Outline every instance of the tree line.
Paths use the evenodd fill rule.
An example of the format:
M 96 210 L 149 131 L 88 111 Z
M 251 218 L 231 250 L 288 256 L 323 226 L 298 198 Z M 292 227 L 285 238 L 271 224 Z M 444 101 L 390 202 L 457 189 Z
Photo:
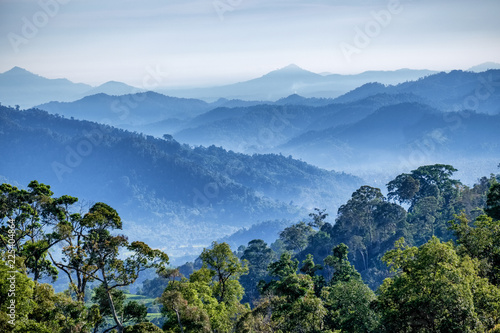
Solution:
M 119 234 L 123 224 L 117 212 L 105 203 L 98 203 L 77 212 L 77 198 L 67 196 L 55 197 L 49 186 L 33 180 L 25 190 L 6 184 L 0 185 L 0 242 L 3 259 L 0 269 L 0 331 L 11 332 L 193 332 L 500 332 L 500 185 L 498 176 L 483 177 L 476 185 L 469 187 L 452 178 L 455 169 L 448 165 L 437 164 L 422 167 L 398 176 L 387 184 L 387 198 L 376 188 L 362 185 L 339 210 L 334 223 L 328 223 L 328 213 L 317 208 L 304 220 L 284 229 L 272 245 L 256 239 L 234 251 L 224 242 L 214 242 L 202 252 L 196 261 L 177 268 L 169 267 L 167 254 Z M 147 308 L 142 304 L 125 300 L 124 287 L 131 285 L 145 269 L 156 271 L 156 278 L 144 281 L 141 293 L 157 298 L 164 318 L 161 328 L 147 321 Z M 56 293 L 49 284 L 39 283 L 42 278 L 57 278 L 58 273 L 67 276 L 71 284 L 64 293 Z M 11 325 L 9 289 L 8 279 L 15 270 L 15 325 Z M 14 270 L 8 266 L 8 255 L 13 248 L 16 254 Z

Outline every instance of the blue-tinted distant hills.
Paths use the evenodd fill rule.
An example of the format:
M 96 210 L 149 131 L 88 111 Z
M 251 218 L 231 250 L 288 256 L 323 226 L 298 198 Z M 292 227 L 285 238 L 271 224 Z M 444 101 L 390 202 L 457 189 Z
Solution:
M 410 93 L 419 96 L 429 104 L 444 111 L 458 111 L 462 109 L 472 109 L 480 113 L 496 114 L 500 113 L 500 70 L 490 70 L 478 73 L 474 72 L 457 71 L 446 73 L 443 72 L 428 76 L 415 81 L 411 81 L 395 85 L 391 85 L 387 86 L 379 83 L 369 83 L 355 89 L 335 99 L 336 103 L 347 103 L 380 93 L 393 94 Z
M 299 158 L 327 169 L 356 171 L 361 167 L 373 169 L 381 163 L 393 166 L 411 154 L 422 154 L 418 146 L 430 141 L 433 149 L 425 149 L 424 158 L 417 159 L 423 163 L 440 162 L 446 156 L 453 160 L 470 161 L 467 156 L 470 148 L 477 162 L 486 165 L 485 158 L 494 158 L 490 155 L 496 152 L 495 133 L 486 129 L 481 137 L 480 122 L 488 129 L 498 124 L 500 109 L 500 70 L 493 69 L 483 72 L 462 71 L 440 72 L 397 84 L 365 82 L 380 76 L 380 72 L 366 72 L 349 78 L 362 77 L 365 83 L 337 98 L 309 97 L 294 93 L 268 101 L 263 98 L 253 100 L 216 98 L 211 103 L 199 98 L 173 97 L 154 92 L 134 92 L 120 96 L 101 93 L 84 97 L 72 102 L 52 102 L 39 105 L 41 109 L 70 118 L 90 120 L 157 137 L 169 134 L 180 142 L 196 146 L 220 146 L 240 153 L 281 153 Z M 347 77 L 330 74 L 318 75 L 293 65 L 269 73 L 260 78 L 237 84 L 238 88 L 246 87 L 250 95 L 253 88 L 263 87 L 271 94 L 300 81 L 306 86 L 326 77 Z M 426 122 L 404 127 L 395 120 L 399 114 L 405 119 L 411 119 L 412 114 L 431 109 L 438 113 Z M 387 79 L 401 80 L 407 70 L 383 73 Z M 106 88 L 129 89 L 119 83 L 109 83 Z M 399 111 L 391 119 L 379 110 Z M 404 130 L 406 136 L 403 140 L 390 129 Z M 460 133 L 471 139 L 462 140 Z M 453 128 L 450 133 L 440 130 Z M 461 132 L 454 128 L 468 128 Z M 377 133 L 367 138 L 366 133 Z M 408 168 L 420 166 L 415 163 Z M 390 169 L 383 167 L 382 173 Z M 368 126 L 362 130 L 361 124 Z
M 75 99 L 82 95 L 85 91 L 92 89 L 92 86 L 81 83 L 74 83 L 66 79 L 48 79 L 30 72 L 19 67 L 15 67 L 10 70 L 0 74 L 0 102 L 4 105 L 18 105 L 23 108 L 32 106 L 52 100 L 65 101 L 70 101 Z
M 318 205 L 334 212 L 362 182 L 360 178 L 340 172 L 327 171 L 297 160 L 277 154 L 245 155 L 232 152 L 214 146 L 193 148 L 182 144 L 171 138 L 160 139 L 92 122 L 61 118 L 36 109 L 21 110 L 0 106 L 0 177 L 1 181 L 24 187 L 33 179 L 50 185 L 58 195 L 67 194 L 79 197 L 83 201 L 88 200 L 105 202 L 116 208 L 125 221 L 125 232 L 135 238 L 144 240 L 156 247 L 168 249 L 175 256 L 200 252 L 199 246 L 207 246 L 211 241 L 258 222 L 279 219 L 298 219 Z M 192 248 L 182 248 L 189 243 Z
M 327 98 L 334 98 L 366 83 L 375 81 L 385 84 L 395 84 L 424 77 L 436 73 L 435 71 L 423 70 L 402 69 L 394 71 L 369 71 L 353 75 L 328 74 L 322 75 L 311 72 L 292 64 L 264 75 L 258 78 L 233 84 L 215 87 L 192 89 L 164 89 L 159 92 L 172 96 L 197 98 L 212 100 L 216 97 L 231 99 L 274 101 L 295 94 L 306 97 Z
M 478 72 L 483 72 L 492 69 L 500 69 L 500 63 L 490 62 L 486 62 L 472 67 L 467 70 L 467 71 Z
M 19 67 L 15 67 L 10 70 L 0 74 L 0 103 L 13 106 L 18 105 L 22 108 L 31 107 L 48 102 L 53 101 L 67 102 L 76 100 L 86 96 L 101 93 L 112 95 L 122 95 L 132 93 L 141 92 L 136 88 L 119 82 L 111 81 L 96 87 L 81 83 L 74 83 L 66 79 L 50 79 L 37 75 Z
M 88 120 L 115 125 L 139 125 L 152 123 L 162 121 L 169 119 L 178 119 L 182 120 L 194 117 L 207 111 L 213 108 L 207 103 L 198 99 L 190 99 L 171 97 L 153 92 L 145 92 L 118 96 L 114 96 L 103 93 L 88 96 L 73 102 L 51 102 L 39 105 L 38 108 L 48 111 L 53 114 L 58 114 L 67 117 L 72 117 L 83 120 Z
M 191 89 L 163 89 L 159 86 L 155 91 L 172 97 L 193 98 L 200 99 L 211 102 L 222 99 L 229 100 L 256 101 L 274 101 L 296 94 L 306 97 L 325 98 L 334 98 L 368 82 L 376 81 L 385 84 L 394 84 L 416 79 L 436 72 L 425 70 L 416 70 L 404 69 L 393 71 L 372 71 L 354 75 L 341 75 L 335 74 L 321 75 L 302 69 L 294 64 L 271 72 L 255 79 L 223 86 Z M 97 87 L 79 83 L 74 83 L 66 79 L 51 79 L 45 78 L 18 67 L 0 74 L 0 102 L 4 105 L 19 105 L 23 108 L 31 107 L 53 101 L 66 102 L 74 101 L 84 97 L 101 93 L 115 96 L 143 92 L 144 89 L 133 87 L 120 82 L 112 81 L 107 82 Z

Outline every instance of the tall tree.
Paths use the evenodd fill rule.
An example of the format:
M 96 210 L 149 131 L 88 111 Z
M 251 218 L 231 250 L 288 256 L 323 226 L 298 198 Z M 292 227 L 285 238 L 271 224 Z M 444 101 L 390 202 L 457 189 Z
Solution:
M 228 288 L 230 288 L 230 280 L 237 280 L 242 275 L 248 273 L 248 264 L 244 261 L 242 262 L 231 250 L 227 243 L 221 243 L 213 242 L 210 249 L 204 249 L 200 256 L 205 266 L 211 269 L 215 272 L 215 295 L 219 301 L 230 302 L 232 294 L 227 292 Z
M 267 268 L 275 259 L 275 255 L 272 249 L 268 247 L 266 243 L 263 240 L 257 239 L 249 242 L 243 253 L 241 260 L 248 262 L 248 274 L 241 276 L 240 281 L 241 284 L 245 290 L 245 295 L 242 302 L 248 301 L 253 302 L 259 298 L 258 284 L 261 280 L 265 280 L 267 276 Z
M 314 229 L 309 225 L 304 222 L 300 222 L 298 223 L 286 228 L 280 233 L 279 237 L 283 242 L 287 250 L 298 252 L 302 250 L 307 246 L 308 242 L 308 238 L 314 233 Z
M 461 257 L 457 254 L 452 243 L 443 243 L 434 237 L 425 244 L 418 248 L 405 246 L 403 238 L 396 243 L 396 248 L 386 253 L 384 259 L 388 265 L 392 266 L 397 275 L 393 278 L 386 279 L 378 291 L 377 308 L 381 315 L 381 332 L 483 332 L 494 327 L 500 321 L 500 303 L 491 300 L 500 299 L 500 290 L 478 275 L 478 263 L 467 256 Z
M 54 261 L 57 266 L 67 274 L 74 285 L 73 274 L 77 281 L 76 288 L 77 296 L 80 300 L 84 299 L 85 287 L 88 281 L 99 281 L 103 289 L 107 299 L 110 312 L 118 332 L 123 332 L 124 324 L 113 298 L 113 293 L 116 288 L 122 287 L 132 284 L 138 277 L 140 272 L 148 268 L 154 268 L 161 272 L 166 269 L 165 265 L 168 264 L 168 255 L 158 250 L 154 250 L 144 243 L 137 241 L 130 243 L 124 235 L 114 235 L 110 232 L 122 229 L 121 218 L 113 208 L 103 203 L 95 203 L 82 218 L 78 215 L 73 215 L 72 233 L 65 239 L 68 245 L 63 248 L 64 259 L 60 262 Z M 129 254 L 124 260 L 119 253 L 125 249 Z
M 389 199 L 393 199 L 403 203 L 410 203 L 410 213 L 417 201 L 426 197 L 434 197 L 442 199 L 445 206 L 449 204 L 457 196 L 457 186 L 460 185 L 460 182 L 451 178 L 452 174 L 457 171 L 452 165 L 436 164 L 418 167 L 409 174 L 401 174 L 387 184 Z
M 238 280 L 241 275 L 246 273 L 248 269 L 245 262 L 241 262 L 226 243 L 213 242 L 211 248 L 205 249 L 201 256 L 203 267 L 190 275 L 188 280 L 184 278 L 180 281 L 170 281 L 160 300 L 164 306 L 163 311 L 167 318 L 164 329 L 174 332 L 233 332 L 238 319 L 247 312 L 248 308 L 240 303 L 244 292 Z
M 15 249 L 16 253 L 24 258 L 24 264 L 27 268 L 29 273 L 33 274 L 34 280 L 38 281 L 42 276 L 50 276 L 55 280 L 57 276 L 57 271 L 48 258 L 48 251 L 63 239 L 68 230 L 67 226 L 70 206 L 79 199 L 65 195 L 54 199 L 50 186 L 34 181 L 30 181 L 27 191 L 7 184 L 0 185 L 0 246 L 6 250 Z
M 493 219 L 500 220 L 500 183 L 494 183 L 491 187 L 487 195 L 487 199 L 485 211 L 488 215 L 489 216 L 493 218 Z
M 466 255 L 479 260 L 480 275 L 488 278 L 490 282 L 500 287 L 500 221 L 492 218 L 486 215 L 480 215 L 472 224 L 463 212 L 461 215 L 457 216 L 455 220 L 450 221 L 451 225 L 450 227 L 454 232 L 457 238 L 458 247 L 457 250 L 459 254 Z

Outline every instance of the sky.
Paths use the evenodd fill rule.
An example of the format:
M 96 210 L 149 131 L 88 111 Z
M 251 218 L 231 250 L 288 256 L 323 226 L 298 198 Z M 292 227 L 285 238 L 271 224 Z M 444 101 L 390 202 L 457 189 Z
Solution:
M 495 0 L 268 0 L 29 0 L 0 0 L 0 73 L 17 66 L 48 78 L 67 78 L 74 82 L 98 85 L 111 80 L 120 81 L 138 87 L 154 84 L 163 87 L 211 86 L 247 80 L 293 63 L 307 70 L 319 73 L 355 74 L 368 70 L 394 70 L 402 68 L 441 70 L 464 69 L 489 61 L 500 62 L 500 1 Z

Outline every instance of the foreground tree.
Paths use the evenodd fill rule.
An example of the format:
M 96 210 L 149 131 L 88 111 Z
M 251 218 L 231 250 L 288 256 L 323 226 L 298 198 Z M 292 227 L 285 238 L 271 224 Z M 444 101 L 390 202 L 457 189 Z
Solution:
M 298 252 L 302 250 L 307 246 L 309 237 L 314 234 L 314 229 L 309 225 L 304 222 L 300 222 L 298 223 L 286 228 L 280 233 L 279 237 L 285 245 L 286 250 Z
M 258 285 L 261 280 L 264 280 L 268 277 L 267 272 L 267 268 L 275 259 L 275 254 L 271 248 L 270 249 L 263 240 L 257 239 L 249 242 L 242 255 L 241 260 L 248 262 L 248 274 L 241 276 L 240 281 L 241 284 L 245 290 L 245 294 L 243 301 L 253 302 L 257 300 L 259 296 Z
M 500 287 L 500 221 L 485 215 L 479 216 L 472 224 L 464 214 L 460 214 L 455 220 L 450 221 L 452 230 L 454 231 L 457 238 L 458 248 L 457 250 L 459 254 L 466 255 L 479 260 L 480 275 L 489 279 L 490 282 Z
M 163 329 L 170 332 L 232 332 L 239 317 L 248 312 L 248 308 L 240 303 L 244 292 L 238 280 L 240 276 L 248 271 L 246 263 L 241 261 L 231 250 L 228 244 L 213 242 L 211 248 L 204 249 L 200 257 L 203 262 L 203 267 L 190 275 L 188 279 L 183 279 L 179 281 L 170 281 L 160 300 L 163 305 L 163 311 L 167 319 Z
M 386 253 L 384 259 L 397 273 L 396 277 L 385 280 L 378 292 L 377 308 L 381 316 L 381 332 L 486 332 L 500 322 L 500 290 L 489 283 L 487 279 L 480 277 L 478 273 L 478 262 L 467 256 L 461 257 L 457 254 L 452 243 L 442 243 L 435 237 L 419 248 L 404 246 L 404 240 L 397 241 L 395 249 Z
M 487 215 L 496 220 L 500 220 L 500 183 L 494 183 L 491 187 L 488 193 L 487 198 L 486 207 L 485 211 Z
M 17 271 L 13 273 L 11 268 L 6 265 L 6 263 L 0 260 L 0 305 L 0 332 L 4 332 L 25 333 L 29 332 L 38 333 L 64 333 L 69 332 L 73 333 L 88 332 L 93 325 L 93 319 L 91 314 L 85 307 L 83 303 L 75 301 L 66 293 L 54 293 L 53 287 L 47 284 L 41 284 L 30 279 L 25 273 Z M 11 283 L 14 283 L 15 289 L 11 287 Z M 12 305 L 11 300 L 15 301 L 14 306 Z
M 116 328 L 119 333 L 123 332 L 124 326 L 124 320 L 119 310 L 119 299 L 114 299 L 116 289 L 132 284 L 138 277 L 140 272 L 148 268 L 154 268 L 159 272 L 164 271 L 168 262 L 168 255 L 158 250 L 154 250 L 142 242 L 135 242 L 129 243 L 127 238 L 122 235 L 114 235 L 110 232 L 122 229 L 122 222 L 117 212 L 109 206 L 103 203 L 96 203 L 82 218 L 77 214 L 72 216 L 71 232 L 66 239 L 67 246 L 63 248 L 63 261 L 54 261 L 57 267 L 64 271 L 70 279 L 79 300 L 84 300 L 86 284 L 90 281 L 97 281 L 101 283 L 102 292 L 107 301 L 109 313 L 115 324 L 112 328 Z M 123 260 L 120 255 L 125 249 L 130 255 Z
M 36 282 L 44 276 L 50 276 L 54 281 L 57 277 L 57 271 L 48 258 L 48 251 L 63 239 L 67 233 L 68 207 L 76 202 L 77 198 L 64 195 L 58 198 L 53 197 L 53 193 L 48 185 L 42 184 L 37 181 L 30 181 L 27 191 L 7 184 L 0 185 L 0 247 L 4 250 L 15 249 L 16 253 L 24 258 L 24 264 Z
M 269 274 L 276 279 L 262 287 L 262 291 L 264 295 L 252 312 L 245 314 L 238 323 L 237 332 L 323 332 L 326 311 L 320 298 L 316 296 L 313 276 L 318 267 L 314 262 L 312 256 L 307 259 L 304 266 L 307 274 L 297 274 L 298 261 L 291 259 L 290 253 L 283 253 L 278 261 L 269 265 Z
M 324 263 L 333 270 L 332 277 L 327 286 L 322 290 L 321 295 L 325 307 L 328 313 L 325 319 L 325 326 L 333 330 L 339 329 L 343 332 L 372 332 L 378 327 L 378 315 L 371 307 L 371 303 L 376 299 L 375 295 L 371 289 L 362 281 L 361 276 L 351 264 L 348 260 L 348 247 L 344 244 L 340 244 L 332 249 L 332 254 L 325 258 Z

